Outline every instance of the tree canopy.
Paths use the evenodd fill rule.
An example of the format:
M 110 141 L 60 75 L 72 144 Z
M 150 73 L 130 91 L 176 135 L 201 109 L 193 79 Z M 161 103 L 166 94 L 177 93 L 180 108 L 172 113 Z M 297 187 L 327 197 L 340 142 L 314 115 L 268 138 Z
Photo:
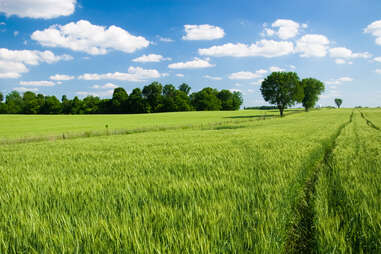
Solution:
M 0 94 L 0 114 L 10 114 L 103 114 L 142 113 L 169 112 L 199 110 L 238 110 L 243 102 L 241 93 L 224 90 L 219 91 L 209 87 L 203 89 L 190 95 L 191 87 L 183 82 L 177 90 L 174 85 L 170 84 L 163 85 L 157 82 L 153 82 L 142 89 L 134 88 L 129 96 L 125 89 L 121 87 L 115 88 L 111 99 L 102 99 L 98 97 L 90 95 L 80 100 L 76 95 L 73 99 L 69 99 L 66 95 L 61 96 L 61 101 L 54 96 L 46 96 L 29 91 L 22 94 L 14 90 L 6 96 L 5 103 L 1 103 L 4 95 Z
M 303 89 L 300 80 L 298 76 L 295 72 L 274 72 L 267 76 L 263 81 L 260 89 L 264 99 L 266 101 L 277 106 L 280 112 L 280 115 L 282 118 L 284 109 L 295 104 L 297 102 L 301 102 L 304 96 Z
M 339 98 L 335 98 L 335 100 L 334 100 L 336 105 L 337 105 L 338 108 L 340 108 L 342 104 L 343 100 Z
M 314 107 L 319 98 L 319 96 L 325 89 L 324 84 L 320 81 L 316 79 L 312 78 L 306 78 L 302 80 L 302 86 L 304 90 L 304 97 L 302 101 L 302 104 L 306 111 L 310 110 L 309 109 Z

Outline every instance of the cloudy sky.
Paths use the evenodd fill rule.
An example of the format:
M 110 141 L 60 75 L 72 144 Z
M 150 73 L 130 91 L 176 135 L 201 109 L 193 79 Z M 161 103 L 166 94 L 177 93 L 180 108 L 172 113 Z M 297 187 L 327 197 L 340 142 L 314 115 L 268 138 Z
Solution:
M 62 95 L 83 97 L 90 94 L 110 98 L 114 88 L 120 86 L 129 91 L 136 87 L 141 87 L 154 81 L 177 86 L 186 81 L 196 91 L 207 86 L 222 89 L 238 90 L 243 93 L 245 106 L 264 105 L 259 89 L 261 80 L 273 71 L 296 71 L 301 78 L 316 77 L 325 83 L 326 91 L 319 101 L 320 105 L 333 105 L 334 98 L 339 97 L 344 100 L 343 106 L 381 106 L 381 0 L 322 0 L 316 1 L 294 0 L 287 1 L 281 0 L 264 1 L 260 0 L 143 0 L 135 1 L 119 0 L 0 0 L 0 92 L 7 93 L 13 90 L 23 91 L 30 90 L 49 95 L 54 94 L 60 99 Z

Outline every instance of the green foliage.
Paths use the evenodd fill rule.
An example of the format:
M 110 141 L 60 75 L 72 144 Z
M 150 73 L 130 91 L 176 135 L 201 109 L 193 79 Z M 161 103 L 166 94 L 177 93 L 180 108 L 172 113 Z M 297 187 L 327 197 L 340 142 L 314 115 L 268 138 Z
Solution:
M 340 108 L 343 101 L 343 100 L 339 98 L 335 98 L 334 100 L 336 105 L 337 105 L 338 108 Z
M 12 91 L 11 93 L 6 96 L 7 112 L 7 113 L 11 114 L 15 114 L 22 113 L 23 107 L 23 100 L 20 94 L 16 91 Z
M 162 97 L 162 92 L 163 88 L 161 84 L 157 82 L 153 82 L 149 85 L 144 87 L 142 91 L 144 97 L 147 101 L 149 106 L 150 106 L 150 112 L 155 112 L 159 105 Z
M 120 87 L 119 87 L 115 89 L 114 90 L 112 98 L 112 109 L 113 113 L 127 113 L 126 107 L 127 105 L 128 95 L 124 88 Z
M 191 88 L 188 84 L 184 83 L 179 86 L 179 90 L 184 92 L 186 95 L 190 95 L 189 94 L 191 90 Z
M 0 91 L 0 103 L 2 103 L 4 99 L 4 97 L 2 93 Z
M 222 108 L 221 104 L 221 100 L 217 97 L 218 93 L 217 89 L 212 89 L 214 88 L 207 87 L 198 92 L 191 95 L 191 102 L 193 107 L 197 110 L 202 111 L 219 110 Z
M 141 113 L 172 112 L 198 110 L 238 110 L 243 103 L 242 96 L 239 92 L 232 93 L 226 90 L 218 96 L 219 92 L 215 89 L 204 89 L 198 93 L 194 93 L 196 100 L 191 101 L 191 96 L 188 95 L 192 87 L 184 83 L 177 89 L 172 84 L 168 84 L 163 87 L 159 82 L 154 82 L 149 85 L 143 87 L 143 91 L 139 88 L 135 88 L 129 96 L 123 87 L 116 88 L 113 93 L 112 99 L 101 99 L 95 96 L 88 96 L 81 100 L 76 96 L 72 100 L 68 99 L 66 95 L 62 96 L 61 102 L 54 96 L 46 96 L 28 91 L 21 96 L 16 90 L 9 94 L 8 93 L 5 105 L 0 102 L 0 114 L 98 114 L 110 114 Z M 220 99 L 224 100 L 222 108 L 222 103 Z M 225 97 L 221 95 L 227 93 Z
M 320 81 L 316 79 L 312 78 L 306 78 L 301 81 L 303 89 L 304 89 L 304 97 L 302 101 L 302 104 L 306 111 L 310 110 L 309 109 L 314 107 L 319 98 L 319 95 L 323 92 L 325 88 L 323 83 Z
M 293 105 L 297 102 L 301 102 L 304 96 L 303 93 L 303 88 L 300 83 L 298 75 L 294 72 L 273 72 L 263 81 L 260 89 L 264 100 L 271 104 L 275 104 L 278 108 L 282 117 L 285 108 Z

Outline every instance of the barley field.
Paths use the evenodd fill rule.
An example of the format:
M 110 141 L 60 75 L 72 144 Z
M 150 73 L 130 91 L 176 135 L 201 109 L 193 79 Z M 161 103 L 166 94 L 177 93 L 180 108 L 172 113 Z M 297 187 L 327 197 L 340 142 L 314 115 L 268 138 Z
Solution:
M 381 131 L 381 109 L 323 109 L 309 112 L 290 112 L 283 118 L 275 117 L 277 111 L 199 112 L 135 115 L 89 116 L 1 116 L 0 138 L 10 141 L 19 137 L 54 135 L 89 131 L 87 136 L 77 135 L 75 139 L 33 140 L 29 142 L 10 142 L 0 144 L 0 253 L 381 253 Z M 104 131 L 105 124 L 110 125 L 110 131 L 118 129 L 136 130 L 141 128 L 145 131 L 105 133 L 90 131 Z M 18 121 L 26 124 L 19 128 L 11 128 Z

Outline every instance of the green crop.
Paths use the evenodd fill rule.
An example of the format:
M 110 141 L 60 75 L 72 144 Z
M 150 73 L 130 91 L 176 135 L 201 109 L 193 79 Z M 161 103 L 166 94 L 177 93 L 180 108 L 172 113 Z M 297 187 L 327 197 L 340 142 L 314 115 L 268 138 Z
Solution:
M 381 132 L 369 126 L 358 110 L 341 109 L 303 112 L 269 120 L 254 117 L 258 111 L 232 112 L 203 112 L 126 116 L 109 116 L 121 119 L 139 118 L 140 124 L 119 122 L 121 128 L 134 128 L 157 125 L 157 129 L 148 128 L 143 132 L 133 132 L 128 135 L 114 135 L 19 144 L 4 144 L 0 146 L 0 253 L 89 253 L 295 253 L 299 252 L 336 253 L 380 251 L 380 199 L 380 170 Z M 363 115 L 376 123 L 381 111 L 364 110 Z M 32 130 L 25 127 L 25 134 L 20 128 L 17 135 L 7 134 L 8 138 L 27 135 Z M 55 120 L 60 117 L 74 118 L 78 116 L 43 116 L 49 130 L 49 117 Z M 64 127 L 57 125 L 50 130 L 58 134 Z M 194 124 L 194 128 L 179 128 L 185 123 Z M 82 125 L 74 130 L 85 131 L 85 119 Z M 43 133 L 41 128 L 32 135 Z M 199 118 L 186 119 L 193 114 Z M 93 116 L 99 121 L 103 116 Z M 232 116 L 240 118 L 224 118 Z

